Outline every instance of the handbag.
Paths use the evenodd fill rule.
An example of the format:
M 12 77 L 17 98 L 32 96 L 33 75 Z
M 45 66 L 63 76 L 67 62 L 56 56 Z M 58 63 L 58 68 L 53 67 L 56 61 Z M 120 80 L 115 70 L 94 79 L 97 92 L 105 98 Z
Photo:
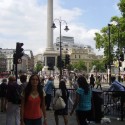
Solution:
M 66 105 L 62 97 L 59 97 L 55 100 L 54 107 L 55 110 L 64 109 Z

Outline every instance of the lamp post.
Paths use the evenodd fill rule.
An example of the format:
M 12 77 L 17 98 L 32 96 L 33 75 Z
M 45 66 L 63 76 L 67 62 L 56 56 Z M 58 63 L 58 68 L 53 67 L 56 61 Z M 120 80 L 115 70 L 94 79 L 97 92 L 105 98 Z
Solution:
M 110 34 L 110 28 L 112 25 L 113 24 L 108 24 L 108 33 L 109 43 L 109 47 L 108 45 L 109 49 L 108 54 L 108 59 L 109 71 L 109 84 L 111 84 L 111 47 Z
M 118 33 L 117 34 L 117 43 L 118 47 L 117 51 L 118 57 L 117 55 L 118 59 L 118 80 L 120 83 L 120 64 L 121 66 L 120 57 L 120 49 L 119 45 L 120 39 L 120 33 L 119 35 L 120 31 L 120 24 L 118 22 L 114 21 L 110 24 L 108 24 L 109 28 L 109 48 L 111 46 L 110 43 L 110 26 L 115 25 L 117 28 Z M 110 52 L 109 53 L 109 61 L 110 59 Z M 110 66 L 111 68 L 111 63 Z M 110 48 L 108 49 L 110 50 Z M 111 73 L 111 72 L 110 71 L 110 73 Z
M 111 84 L 111 48 L 110 35 L 110 27 L 113 25 L 117 26 L 118 35 L 117 36 L 117 40 L 118 50 L 117 48 L 118 52 L 118 81 L 120 81 L 120 49 L 119 45 L 120 39 L 119 41 L 120 37 L 120 34 L 119 36 L 120 30 L 120 24 L 118 22 L 114 21 L 113 20 L 112 24 L 108 24 L 109 36 L 109 84 Z
M 60 62 L 61 64 L 59 68 L 61 69 L 59 69 L 60 71 L 60 79 L 58 80 L 61 80 L 62 76 L 62 48 L 61 37 L 61 33 L 62 23 L 66 23 L 64 24 L 66 25 L 64 30 L 66 31 L 70 30 L 69 29 L 67 25 L 67 22 L 66 21 L 61 19 L 61 18 L 57 19 L 54 19 L 52 26 L 51 28 L 55 29 L 56 27 L 55 23 L 54 22 L 57 21 L 59 22 L 60 34 L 59 36 L 60 40 L 60 47 L 59 45 L 60 49 Z
M 120 38 L 119 35 L 120 26 L 118 22 L 117 26 L 118 30 L 118 39 L 117 37 L 118 41 L 117 39 L 118 45 L 118 80 L 120 83 L 120 54 L 119 41 L 120 43 L 119 38 Z

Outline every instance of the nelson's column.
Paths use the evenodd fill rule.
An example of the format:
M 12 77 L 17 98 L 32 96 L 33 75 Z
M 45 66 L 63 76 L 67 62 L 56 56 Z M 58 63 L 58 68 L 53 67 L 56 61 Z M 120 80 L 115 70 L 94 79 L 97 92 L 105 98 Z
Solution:
M 53 68 L 55 69 L 53 70 L 57 70 L 56 63 L 57 65 L 57 58 L 58 52 L 54 50 L 53 43 L 53 29 L 51 28 L 53 23 L 53 0 L 48 0 L 47 3 L 47 47 L 44 53 L 43 52 L 44 60 L 44 64 L 43 71 L 47 71 L 46 72 L 48 71 L 48 67 Z

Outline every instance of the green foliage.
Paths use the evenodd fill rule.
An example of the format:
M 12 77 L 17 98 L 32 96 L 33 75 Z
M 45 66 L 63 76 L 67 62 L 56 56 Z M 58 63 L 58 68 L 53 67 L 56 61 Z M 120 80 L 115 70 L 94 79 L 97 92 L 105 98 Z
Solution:
M 119 52 L 122 51 L 122 48 L 125 47 L 125 0 L 120 0 L 120 2 L 118 4 L 119 9 L 121 12 L 122 16 L 120 17 L 115 16 L 111 17 L 111 20 L 109 21 L 113 22 L 113 21 L 117 22 L 118 25 L 114 25 L 110 26 L 110 49 L 111 59 L 112 61 L 115 57 L 116 59 L 115 55 L 118 45 L 118 41 L 119 43 Z M 109 27 L 107 23 L 107 26 L 103 27 L 100 31 L 101 32 L 95 33 L 95 37 L 94 39 L 96 42 L 96 48 L 99 49 L 104 49 L 104 55 L 106 59 L 104 60 L 108 60 L 109 56 Z
M 105 61 L 103 60 L 96 60 L 92 62 L 92 66 L 96 65 L 94 66 L 96 66 L 96 71 L 99 72 L 105 72 L 106 71 L 105 66 Z
M 125 0 L 120 0 L 120 2 L 118 4 L 119 9 L 121 12 L 124 18 L 125 16 Z
M 86 67 L 84 62 L 81 60 L 78 61 L 78 62 L 72 65 L 74 69 L 76 69 L 80 71 L 86 71 L 87 69 L 87 67 Z
M 37 72 L 41 71 L 43 67 L 42 63 L 40 63 L 38 62 L 35 67 L 35 71 Z
M 70 70 L 74 70 L 74 68 L 72 64 L 69 64 L 68 66 L 67 64 L 67 68 L 70 72 Z

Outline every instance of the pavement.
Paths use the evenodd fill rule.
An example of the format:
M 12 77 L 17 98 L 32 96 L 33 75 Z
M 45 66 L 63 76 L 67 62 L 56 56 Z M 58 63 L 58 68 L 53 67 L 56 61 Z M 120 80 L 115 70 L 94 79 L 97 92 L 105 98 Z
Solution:
M 48 125 L 55 125 L 54 115 L 54 111 L 47 111 L 47 121 Z M 75 118 L 75 113 L 71 116 L 68 115 L 68 125 L 77 125 L 76 116 Z M 108 124 L 113 125 L 125 125 L 125 120 L 123 121 L 121 121 L 115 118 L 110 118 L 111 122 L 111 123 Z M 0 111 L 0 125 L 6 125 L 6 113 L 1 113 Z M 59 116 L 59 125 L 64 125 L 63 117 L 61 116 Z M 101 123 L 98 123 L 90 122 L 90 125 L 94 124 L 97 125 L 101 125 Z

